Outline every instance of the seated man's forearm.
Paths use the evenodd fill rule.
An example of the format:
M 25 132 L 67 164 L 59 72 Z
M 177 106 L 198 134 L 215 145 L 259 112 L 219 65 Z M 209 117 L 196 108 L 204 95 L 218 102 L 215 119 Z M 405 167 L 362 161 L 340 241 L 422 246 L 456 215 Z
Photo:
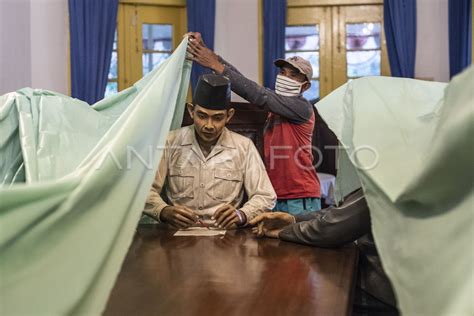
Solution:
M 243 205 L 241 209 L 245 214 L 248 222 L 262 213 L 273 209 L 276 203 L 277 196 L 267 173 L 263 162 L 260 157 L 260 155 L 255 146 L 251 141 L 249 144 L 246 150 L 247 154 L 245 165 L 246 170 L 245 171 L 246 176 L 244 182 L 244 187 L 248 196 L 248 201 Z
M 275 204 L 276 197 L 275 197 L 270 193 L 265 196 L 255 196 L 246 203 L 244 205 L 240 210 L 244 213 L 248 222 L 257 216 L 267 211 L 272 210 Z
M 153 194 L 157 192 L 155 192 L 151 191 L 147 199 L 143 213 L 148 216 L 152 217 L 155 221 L 161 222 L 160 215 L 161 217 L 161 212 L 165 207 L 170 206 L 157 194 Z

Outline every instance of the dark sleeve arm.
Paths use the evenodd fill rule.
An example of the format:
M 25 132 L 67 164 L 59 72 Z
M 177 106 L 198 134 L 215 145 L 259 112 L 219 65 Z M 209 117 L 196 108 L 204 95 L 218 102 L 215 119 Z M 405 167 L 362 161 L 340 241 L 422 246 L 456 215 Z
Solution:
M 224 76 L 228 77 L 231 82 L 231 87 L 234 92 L 252 104 L 260 106 L 266 106 L 268 110 L 284 117 L 295 123 L 303 123 L 309 120 L 313 112 L 313 107 L 307 100 L 302 97 L 289 97 L 278 95 L 273 91 L 262 86 L 247 78 L 239 72 L 236 68 L 226 61 L 220 58 L 221 63 L 223 64 L 225 68 L 223 74 Z
M 225 60 L 220 56 L 218 56 L 219 61 L 227 68 L 228 68 L 237 73 L 242 75 L 238 69 L 237 69 L 231 64 Z
M 279 233 L 279 238 L 283 240 L 320 247 L 325 247 L 329 248 L 342 246 L 357 239 L 370 232 L 370 216 L 366 201 L 363 195 L 362 191 L 346 200 L 340 207 L 332 207 L 312 214 L 312 219 L 296 223 L 285 228 Z M 309 218 L 296 217 L 297 221 Z

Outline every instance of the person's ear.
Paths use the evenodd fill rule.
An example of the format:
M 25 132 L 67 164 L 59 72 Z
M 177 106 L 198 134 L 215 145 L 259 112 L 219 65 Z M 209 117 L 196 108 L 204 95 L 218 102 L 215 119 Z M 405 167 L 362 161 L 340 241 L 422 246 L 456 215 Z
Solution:
M 235 109 L 233 108 L 231 108 L 227 110 L 227 114 L 226 125 L 229 122 L 235 113 Z
M 311 82 L 308 81 L 302 85 L 301 93 L 302 93 L 307 90 L 311 87 Z
M 194 120 L 194 105 L 191 103 L 186 103 L 186 106 L 189 114 L 192 120 L 193 118 Z

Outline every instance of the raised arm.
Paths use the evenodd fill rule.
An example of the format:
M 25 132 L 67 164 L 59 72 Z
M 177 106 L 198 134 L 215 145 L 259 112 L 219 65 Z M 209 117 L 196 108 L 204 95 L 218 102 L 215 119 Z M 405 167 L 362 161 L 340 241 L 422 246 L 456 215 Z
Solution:
M 243 75 L 233 66 L 224 60 L 204 45 L 200 39 L 190 39 L 188 51 L 192 56 L 192 60 L 199 63 L 203 66 L 211 69 L 217 73 L 222 74 L 229 78 L 231 82 L 231 89 L 237 94 L 251 103 L 260 106 L 266 106 L 268 110 L 284 117 L 295 123 L 303 123 L 309 120 L 313 112 L 312 106 L 307 100 L 302 97 L 289 97 L 280 95 L 269 89 L 263 87 Z
M 310 119 L 313 111 L 312 106 L 307 100 L 302 97 L 290 97 L 279 95 L 274 91 L 266 88 L 245 77 L 232 66 L 227 61 L 224 65 L 224 69 L 223 74 L 230 79 L 232 91 L 251 103 L 260 106 L 266 106 L 268 110 L 284 117 L 296 123 L 304 123 Z

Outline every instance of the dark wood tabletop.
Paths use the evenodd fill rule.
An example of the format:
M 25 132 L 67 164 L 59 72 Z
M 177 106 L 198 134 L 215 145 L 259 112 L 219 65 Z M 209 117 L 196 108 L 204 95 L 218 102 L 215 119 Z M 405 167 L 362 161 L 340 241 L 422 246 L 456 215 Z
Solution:
M 256 239 L 248 229 L 228 231 L 225 236 L 207 237 L 173 237 L 174 231 L 153 225 L 141 225 L 138 229 L 123 265 L 106 307 L 105 315 L 267 315 L 346 315 L 350 313 L 357 266 L 357 250 L 354 246 L 337 249 L 323 249 L 286 242 L 275 239 Z

